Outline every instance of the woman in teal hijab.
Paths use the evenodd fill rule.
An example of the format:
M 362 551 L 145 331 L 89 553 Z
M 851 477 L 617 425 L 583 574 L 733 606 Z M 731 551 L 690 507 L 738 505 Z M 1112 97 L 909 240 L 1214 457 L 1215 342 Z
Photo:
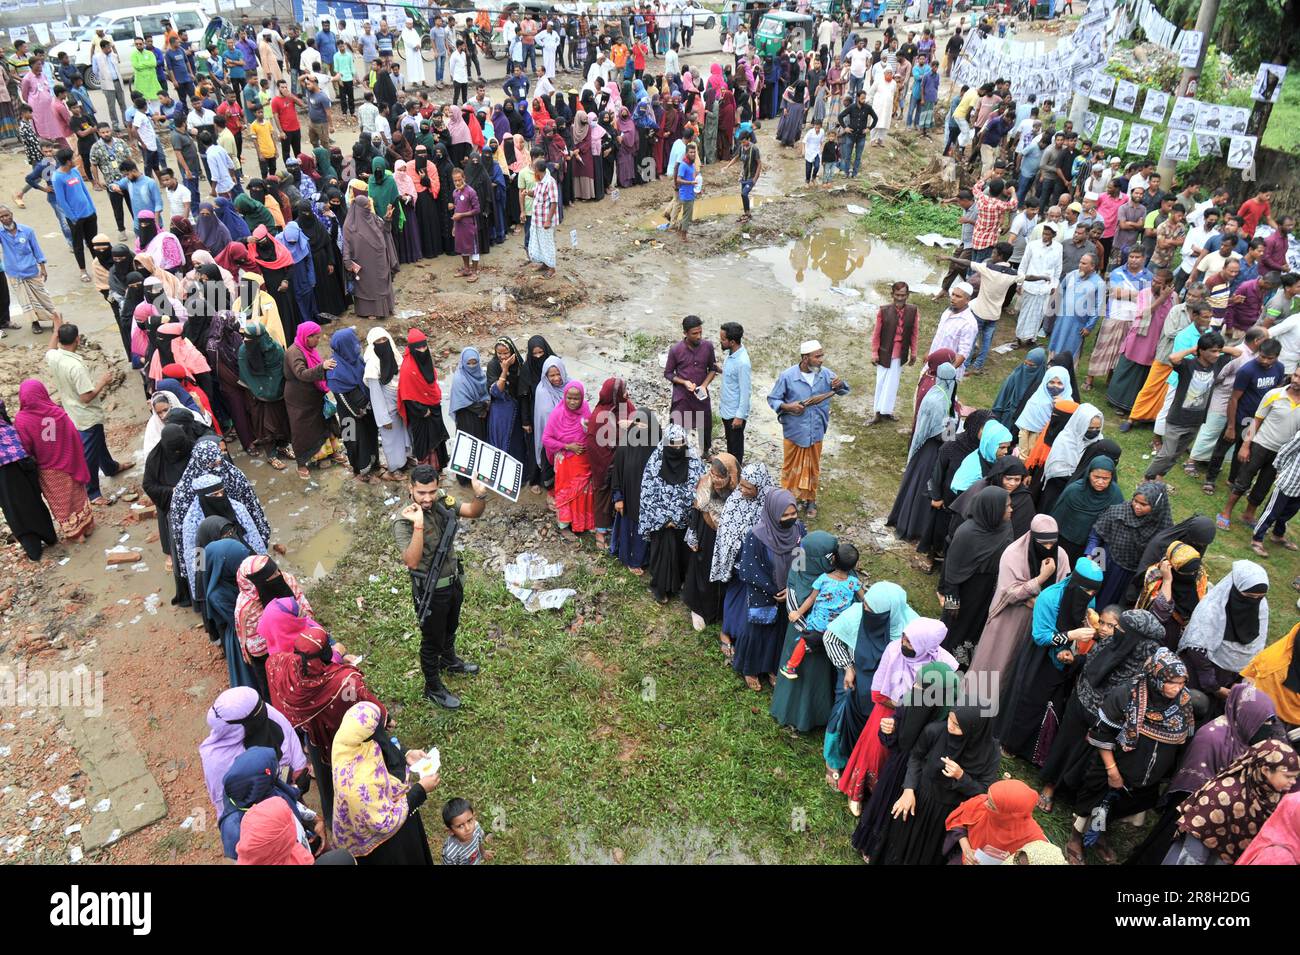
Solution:
M 1115 504 L 1123 503 L 1125 499 L 1117 484 L 1116 464 L 1112 458 L 1103 455 L 1094 458 L 1087 473 L 1067 486 L 1055 502 L 1051 514 L 1057 521 L 1059 532 L 1059 544 L 1072 562 L 1080 558 L 1096 520 L 1105 509 Z
M 994 731 L 1005 751 L 1042 767 L 1055 735 L 1076 674 L 1084 659 L 1079 652 L 1080 642 L 1093 639 L 1094 632 L 1088 622 L 1087 611 L 1093 607 L 1103 579 L 1102 569 L 1088 558 L 1077 558 L 1070 575 L 1041 591 L 1034 604 L 1030 637 L 1018 655 L 1007 691 L 1003 695 Z
M 338 179 L 338 173 L 333 166 L 329 150 L 323 147 L 315 147 L 312 152 L 316 162 L 317 172 L 321 175 L 322 193 L 324 188 L 323 184 L 332 179 Z
M 808 732 L 826 725 L 831 712 L 836 690 L 837 672 L 823 650 L 810 647 L 799 668 L 799 680 L 777 680 L 769 713 L 781 725 L 791 727 L 800 732 Z M 796 610 L 807 597 L 817 577 L 834 569 L 833 556 L 838 544 L 837 538 L 824 531 L 816 531 L 803 538 L 800 557 L 792 564 L 787 583 L 787 606 Z M 788 660 L 799 638 L 806 635 L 789 623 L 780 660 Z
M 951 489 L 955 494 L 960 494 L 987 474 L 990 468 L 997 458 L 1009 452 L 1013 436 L 1008 429 L 996 420 L 990 420 L 984 426 L 980 434 L 979 444 L 976 450 L 969 453 L 962 462 L 952 480 Z
M 1047 352 L 1043 347 L 1036 347 L 1028 351 L 1023 362 L 1014 369 L 1003 383 L 992 406 L 993 415 L 1007 428 L 1011 429 L 1028 395 L 1037 389 L 1046 371 Z
M 382 157 L 376 156 L 372 162 L 372 175 L 368 185 L 367 192 L 371 199 L 375 214 L 381 219 L 385 219 L 391 207 L 393 211 L 391 220 L 386 220 L 389 227 L 394 233 L 395 241 L 398 234 L 404 226 L 405 219 L 399 198 L 399 191 L 395 180 L 388 170 L 387 163 Z

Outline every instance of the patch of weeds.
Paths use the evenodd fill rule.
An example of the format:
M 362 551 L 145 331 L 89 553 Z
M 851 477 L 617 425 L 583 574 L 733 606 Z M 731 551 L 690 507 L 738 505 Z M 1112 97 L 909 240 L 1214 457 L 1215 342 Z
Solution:
M 867 212 L 858 217 L 857 223 L 861 228 L 896 241 L 913 242 L 917 235 L 934 232 L 946 235 L 957 234 L 960 230 L 960 208 L 954 205 L 943 205 L 910 190 L 901 194 L 897 200 L 878 195 L 873 196 Z

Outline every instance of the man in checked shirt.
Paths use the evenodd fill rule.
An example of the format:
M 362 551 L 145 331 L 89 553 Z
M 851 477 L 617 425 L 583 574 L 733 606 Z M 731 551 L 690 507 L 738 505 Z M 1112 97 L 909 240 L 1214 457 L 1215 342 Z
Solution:
M 971 243 L 972 247 L 971 262 L 982 262 L 989 258 L 1004 229 L 1004 216 L 1018 207 L 1013 185 L 1000 177 L 978 182 L 973 189 L 975 204 L 975 220 Z

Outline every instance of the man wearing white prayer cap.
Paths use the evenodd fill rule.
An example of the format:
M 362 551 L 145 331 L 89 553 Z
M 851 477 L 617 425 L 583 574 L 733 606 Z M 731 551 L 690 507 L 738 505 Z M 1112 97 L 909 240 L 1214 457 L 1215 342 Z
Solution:
M 942 314 L 927 356 L 943 349 L 950 349 L 957 356 L 951 361 L 957 370 L 958 380 L 963 377 L 965 370 L 964 366 L 974 346 L 978 330 L 978 320 L 968 306 L 975 291 L 969 282 L 959 281 L 951 286 L 949 293 L 950 306 Z
M 815 518 L 822 446 L 829 420 L 829 400 L 832 395 L 844 395 L 850 391 L 849 385 L 824 366 L 824 351 L 818 340 L 807 340 L 800 345 L 800 362 L 781 373 L 767 398 L 769 406 L 777 413 L 783 429 L 783 455 L 781 486 L 793 493 L 800 509 L 808 519 Z

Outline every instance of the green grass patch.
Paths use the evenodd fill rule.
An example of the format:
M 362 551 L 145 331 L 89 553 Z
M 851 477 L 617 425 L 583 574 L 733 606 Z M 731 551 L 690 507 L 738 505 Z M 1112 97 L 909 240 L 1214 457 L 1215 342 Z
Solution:
M 1280 98 L 1273 106 L 1262 142 L 1263 147 L 1294 153 L 1300 153 L 1300 75 L 1291 70 L 1284 81 Z
M 956 205 L 945 205 L 908 190 L 897 199 L 891 199 L 878 195 L 872 195 L 867 212 L 857 219 L 858 226 L 865 230 L 895 241 L 914 242 L 917 235 L 932 232 L 951 234 L 959 232 L 961 211 Z

